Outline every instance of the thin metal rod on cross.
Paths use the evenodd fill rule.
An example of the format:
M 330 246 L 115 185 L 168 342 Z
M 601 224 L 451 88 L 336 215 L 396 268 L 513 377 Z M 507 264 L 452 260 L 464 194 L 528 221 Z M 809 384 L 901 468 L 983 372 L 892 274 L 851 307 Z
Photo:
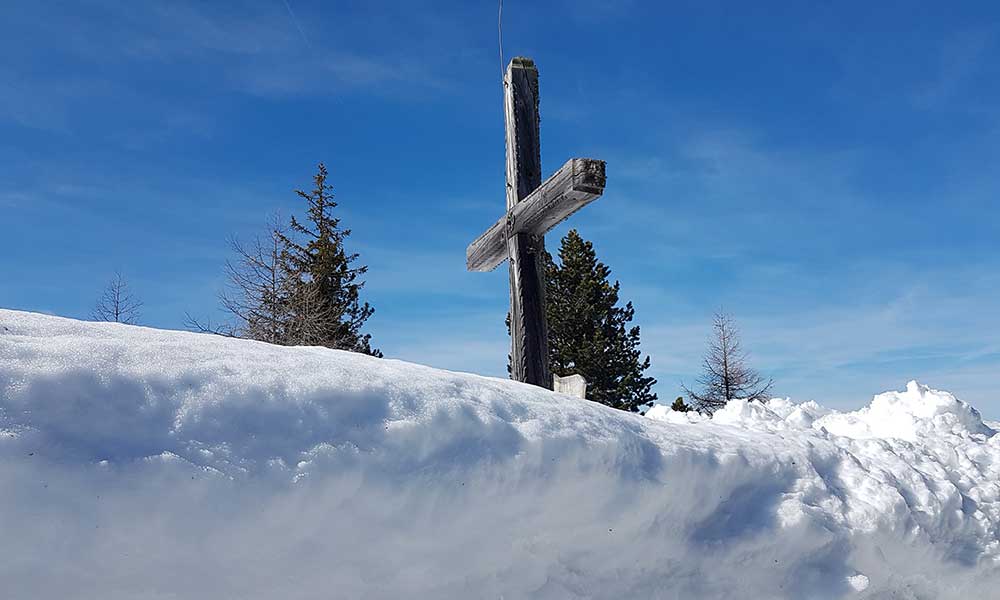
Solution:
M 551 389 L 554 383 L 548 368 L 548 338 L 545 314 L 544 235 L 556 225 L 602 194 L 606 180 L 604 161 L 580 158 L 571 159 L 545 182 L 541 182 L 538 79 L 538 71 L 532 59 L 517 56 L 508 65 L 504 79 L 504 104 L 506 139 L 506 189 L 507 213 L 467 248 L 467 268 L 471 271 L 490 271 L 505 260 L 509 261 L 512 351 L 512 379 Z

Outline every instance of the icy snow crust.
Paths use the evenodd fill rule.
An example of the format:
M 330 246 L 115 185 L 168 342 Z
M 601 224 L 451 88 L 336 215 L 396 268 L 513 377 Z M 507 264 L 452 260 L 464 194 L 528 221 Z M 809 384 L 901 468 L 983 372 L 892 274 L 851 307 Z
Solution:
M 810 402 L 731 403 L 711 419 L 657 408 L 646 419 L 515 383 L 317 348 L 278 348 L 266 344 L 0 310 L 0 580 L 5 598 L 741 598 L 988 598 L 1000 590 L 1000 439 L 972 408 L 948 394 L 910 383 L 905 391 L 880 394 L 865 410 L 835 413 Z

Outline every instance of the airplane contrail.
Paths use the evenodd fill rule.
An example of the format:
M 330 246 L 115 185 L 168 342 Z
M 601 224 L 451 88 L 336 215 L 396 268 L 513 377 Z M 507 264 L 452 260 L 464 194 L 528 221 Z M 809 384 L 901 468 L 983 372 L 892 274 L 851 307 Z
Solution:
M 290 4 L 287 0 L 282 0 L 285 6 L 294 25 L 300 34 L 303 40 L 306 44 L 311 50 L 311 43 L 308 37 L 301 26 L 297 17 Z

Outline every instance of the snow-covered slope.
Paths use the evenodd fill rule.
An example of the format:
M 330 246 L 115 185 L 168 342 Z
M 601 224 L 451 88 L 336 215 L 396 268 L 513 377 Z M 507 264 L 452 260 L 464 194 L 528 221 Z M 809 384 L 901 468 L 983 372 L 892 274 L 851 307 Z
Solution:
M 0 584 L 3 598 L 676 598 L 1000 598 L 1000 439 L 971 408 L 947 394 L 911 384 L 906 391 L 883 394 L 857 413 L 835 414 L 814 404 L 734 402 L 710 420 L 658 409 L 647 419 L 511 382 L 316 348 L 279 348 L 265 344 L 0 310 Z

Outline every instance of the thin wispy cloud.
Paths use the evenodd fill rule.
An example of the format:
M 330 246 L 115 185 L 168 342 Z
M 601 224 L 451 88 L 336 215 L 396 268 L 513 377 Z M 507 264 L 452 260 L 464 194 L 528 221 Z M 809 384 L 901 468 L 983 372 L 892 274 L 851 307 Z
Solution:
M 47 51 L 47 61 L 65 63 L 68 68 L 56 77 L 53 69 L 29 69 L 12 62 L 0 74 L 8 83 L 0 93 L 0 116 L 26 126 L 63 131 L 73 129 L 93 102 L 123 105 L 132 110 L 144 105 L 163 108 L 161 99 L 130 76 L 138 69 L 154 69 L 165 82 L 194 78 L 206 93 L 236 92 L 265 97 L 328 96 L 365 90 L 390 95 L 434 94 L 451 86 L 446 73 L 400 50 L 378 45 L 352 43 L 350 31 L 329 32 L 314 43 L 310 40 L 291 5 L 283 2 L 279 11 L 261 4 L 239 12 L 202 4 L 137 5 L 124 12 L 115 4 L 98 2 L 89 7 L 100 20 L 89 19 L 82 6 L 70 11 L 50 12 L 40 5 L 13 19 L 6 43 L 0 42 L 0 48 L 16 57 L 21 35 L 62 40 Z M 174 106 L 172 111 L 192 115 L 203 108 Z M 441 31 L 423 31 L 423 39 L 439 39 Z M 329 16 L 316 23 L 317 28 L 330 28 Z M 99 70 L 100 77 L 86 79 L 85 72 Z M 209 120 L 204 114 L 192 119 Z
M 998 30 L 966 30 L 941 44 L 937 68 L 931 79 L 916 89 L 911 95 L 911 101 L 916 108 L 931 109 L 940 107 L 942 103 L 953 101 L 962 88 L 988 65 L 987 52 L 990 46 L 999 42 Z
M 291 5 L 288 0 L 282 0 L 287 10 L 290 19 L 306 46 L 311 48 L 312 45 L 306 33 L 302 27 Z
M 23 192 L 13 191 L 0 191 L 0 206 L 9 207 L 13 207 L 31 201 L 32 197 L 31 195 Z

